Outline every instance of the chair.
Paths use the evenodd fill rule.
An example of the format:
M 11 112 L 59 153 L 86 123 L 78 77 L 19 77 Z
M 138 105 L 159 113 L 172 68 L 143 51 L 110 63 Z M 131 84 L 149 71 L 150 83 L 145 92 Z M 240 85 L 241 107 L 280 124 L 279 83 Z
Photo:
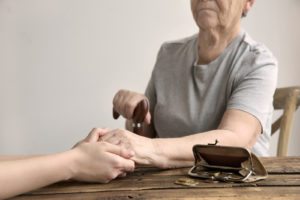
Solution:
M 279 129 L 280 129 L 279 133 L 279 137 L 277 151 L 277 156 L 287 156 L 288 146 L 289 139 L 293 122 L 294 114 L 300 104 L 300 86 L 295 87 L 277 88 L 274 95 L 274 99 L 273 103 L 275 111 L 276 110 L 283 110 L 283 112 L 281 116 L 272 124 L 272 132 L 271 130 L 272 135 Z

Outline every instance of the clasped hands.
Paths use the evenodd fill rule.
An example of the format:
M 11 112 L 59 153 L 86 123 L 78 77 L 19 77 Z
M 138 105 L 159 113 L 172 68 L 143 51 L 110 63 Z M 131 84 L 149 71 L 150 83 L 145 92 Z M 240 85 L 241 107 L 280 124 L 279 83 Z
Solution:
M 127 173 L 133 171 L 136 164 L 149 165 L 155 165 L 151 158 L 153 158 L 155 147 L 152 139 L 147 138 L 122 129 L 108 130 L 109 129 L 94 128 L 86 138 L 75 145 L 72 150 L 74 157 L 76 156 L 75 163 L 72 168 L 73 175 L 72 178 L 76 180 L 92 182 L 99 182 L 106 183 L 115 178 L 126 176 Z
M 109 130 L 109 129 L 94 128 L 86 138 L 76 144 L 73 148 L 73 150 L 78 158 L 73 170 L 75 175 L 71 177 L 77 180 L 86 181 L 108 182 L 113 179 L 120 176 L 125 176 L 127 172 L 130 172 L 134 170 L 136 164 L 158 166 L 154 161 L 159 159 L 156 155 L 157 148 L 155 143 L 156 139 L 152 139 L 137 135 L 129 131 L 122 129 Z M 113 102 L 114 104 L 114 108 L 125 118 L 129 120 L 131 119 L 134 109 L 137 104 L 145 96 L 132 92 L 121 90 L 116 95 Z M 148 113 L 145 121 L 148 125 L 150 122 L 150 113 Z

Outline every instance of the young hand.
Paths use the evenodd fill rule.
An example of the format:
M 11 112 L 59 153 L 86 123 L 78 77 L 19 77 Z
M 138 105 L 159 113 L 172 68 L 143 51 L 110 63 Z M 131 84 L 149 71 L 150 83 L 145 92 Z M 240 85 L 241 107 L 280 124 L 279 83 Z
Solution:
M 126 172 L 130 172 L 134 170 L 134 162 L 130 158 L 134 155 L 133 151 L 128 150 L 123 147 L 118 146 L 104 142 L 98 142 L 99 138 L 108 130 L 106 129 L 93 129 L 87 137 L 76 145 L 71 151 L 73 151 L 74 158 L 74 164 L 72 169 L 73 173 L 73 179 L 83 181 L 96 182 L 100 182 L 105 183 L 117 177 L 126 175 Z

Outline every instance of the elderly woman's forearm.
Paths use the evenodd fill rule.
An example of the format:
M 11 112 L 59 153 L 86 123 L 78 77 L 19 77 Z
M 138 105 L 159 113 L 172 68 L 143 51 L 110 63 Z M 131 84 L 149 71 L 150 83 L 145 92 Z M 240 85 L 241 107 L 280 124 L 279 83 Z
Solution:
M 193 152 L 192 151 L 192 147 L 197 144 L 213 144 L 217 139 L 218 145 L 233 146 L 250 147 L 251 136 L 246 137 L 243 135 L 227 130 L 215 130 L 207 132 L 201 133 L 179 138 L 159 139 L 153 139 L 156 147 L 156 152 L 153 158 L 154 165 L 161 168 L 171 168 L 188 166 L 192 164 L 194 160 Z

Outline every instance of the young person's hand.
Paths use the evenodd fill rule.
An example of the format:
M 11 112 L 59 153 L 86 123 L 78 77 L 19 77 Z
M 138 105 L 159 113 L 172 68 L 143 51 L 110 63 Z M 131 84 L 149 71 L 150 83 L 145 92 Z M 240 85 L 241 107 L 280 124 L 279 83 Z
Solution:
M 93 128 L 87 136 L 83 139 L 75 144 L 72 148 L 74 148 L 83 143 L 91 143 L 98 142 L 101 137 L 102 136 L 107 132 L 110 130 L 106 128 Z
M 134 161 L 129 159 L 135 154 L 131 151 L 127 150 L 123 147 L 118 146 L 104 142 L 82 142 L 75 147 L 72 151 L 74 156 L 72 170 L 73 173 L 72 178 L 80 181 L 97 182 L 106 183 L 119 176 L 125 176 L 127 172 L 133 171 L 135 166 Z
M 75 145 L 72 150 L 75 154 L 75 160 L 73 170 L 74 172 L 73 179 L 84 181 L 101 182 L 105 183 L 119 176 L 125 176 L 126 172 L 130 172 L 134 170 L 134 161 L 129 159 L 134 155 L 134 152 L 123 147 L 118 146 L 104 142 L 98 140 L 109 130 L 107 129 L 94 128 L 87 137 Z
M 99 136 L 104 134 L 107 130 L 103 129 L 93 129 L 89 135 L 72 149 L 60 153 L 23 158 L 6 159 L 2 159 L 0 165 L 0 183 L 1 187 L 0 192 L 0 199 L 4 199 L 36 189 L 60 181 L 72 179 L 81 181 L 98 182 L 105 183 L 117 177 L 126 175 L 126 172 L 134 171 L 134 162 L 130 158 L 135 154 L 130 151 L 118 146 L 101 141 L 99 141 Z

